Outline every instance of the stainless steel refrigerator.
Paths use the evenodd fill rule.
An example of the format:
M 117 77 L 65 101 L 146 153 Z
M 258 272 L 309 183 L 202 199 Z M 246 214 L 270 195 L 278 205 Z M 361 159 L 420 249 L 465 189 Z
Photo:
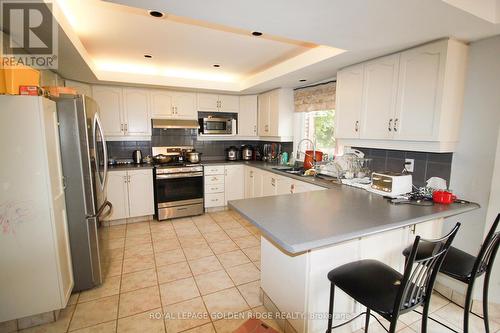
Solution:
M 112 206 L 107 200 L 106 195 L 107 167 L 107 152 L 104 134 L 100 119 L 96 102 L 87 96 L 78 95 L 74 97 L 63 97 L 57 100 L 57 107 L 62 164 L 65 186 L 66 204 L 74 280 L 74 291 L 86 290 L 102 283 L 98 234 L 99 220 L 111 212 Z

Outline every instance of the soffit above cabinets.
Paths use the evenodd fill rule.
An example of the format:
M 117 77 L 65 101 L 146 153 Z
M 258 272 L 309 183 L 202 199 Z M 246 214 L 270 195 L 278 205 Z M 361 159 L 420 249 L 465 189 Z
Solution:
M 216 90 L 239 92 L 250 87 L 335 56 L 343 52 L 344 50 L 267 34 L 259 37 L 253 36 L 251 31 L 221 25 L 174 15 L 167 13 L 161 18 L 152 17 L 147 10 L 96 0 L 56 0 L 54 13 L 59 23 L 99 81 Z

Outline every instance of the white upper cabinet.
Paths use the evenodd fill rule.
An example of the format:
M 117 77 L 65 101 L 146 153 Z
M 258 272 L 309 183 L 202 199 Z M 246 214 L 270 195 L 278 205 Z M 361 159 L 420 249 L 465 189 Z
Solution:
M 173 96 L 172 92 L 164 90 L 154 89 L 150 90 L 151 112 L 151 118 L 158 119 L 169 118 L 173 116 Z
M 239 96 L 231 95 L 218 95 L 219 99 L 219 111 L 224 112 L 238 113 L 239 111 L 239 101 L 240 97 Z
M 124 123 L 122 107 L 122 89 L 123 88 L 97 85 L 92 87 L 92 96 L 98 105 L 99 113 L 105 136 L 121 136 L 125 135 L 124 130 Z
M 258 103 L 256 95 L 248 95 L 246 96 L 240 96 L 239 101 L 239 109 L 240 111 L 238 115 L 238 135 L 241 136 L 252 137 L 257 136 L 257 117 Z
M 457 141 L 461 122 L 465 79 L 467 52 L 468 47 L 464 44 L 454 40 L 445 40 L 418 47 L 401 53 L 398 90 L 396 108 L 396 129 L 395 138 L 402 140 L 435 141 L 451 142 Z
M 362 64 L 346 68 L 338 72 L 337 77 L 336 106 L 336 129 L 335 134 L 337 138 L 359 138 L 360 132 L 360 123 L 362 106 L 364 70 L 364 65 Z
M 205 111 L 239 113 L 239 96 L 231 95 L 221 95 L 205 93 L 197 93 L 197 101 L 198 111 Z
M 219 111 L 219 106 L 218 108 L 219 102 L 218 95 L 214 94 L 201 93 L 197 93 L 197 101 L 198 111 Z
M 277 89 L 272 91 L 259 95 L 258 100 L 258 132 L 259 136 L 278 137 L 293 137 L 293 112 L 294 108 L 293 103 L 293 91 L 290 89 Z
M 149 107 L 149 91 L 144 89 L 126 88 L 123 90 L 124 108 L 124 120 L 125 134 L 131 136 L 138 136 L 151 135 L 151 128 Z
M 150 112 L 150 103 L 148 90 L 142 89 L 95 85 L 92 88 L 92 96 L 97 104 L 105 135 L 108 139 L 113 140 L 122 139 L 126 137 L 146 137 L 151 135 Z
M 197 119 L 196 102 L 196 94 L 188 92 L 173 92 L 173 98 L 172 102 L 173 108 L 174 118 L 189 119 Z
M 150 91 L 151 107 L 151 118 L 156 119 L 174 118 L 181 119 L 197 119 L 196 104 L 196 94 L 188 92 L 177 92 L 155 89 Z
M 337 77 L 337 92 L 336 137 L 345 145 L 361 144 L 365 147 L 390 149 L 421 150 L 436 152 L 453 152 L 458 140 L 463 108 L 463 99 L 468 46 L 452 39 L 438 41 L 341 70 Z M 348 139 L 360 139 L 359 141 Z
M 401 53 L 400 82 L 398 88 L 397 115 L 397 128 L 399 132 L 397 136 L 400 139 L 430 141 L 435 140 L 436 124 L 437 126 L 442 94 L 445 64 L 446 49 L 442 43 L 423 46 L 412 50 Z
M 266 93 L 258 96 L 258 135 L 261 136 L 267 136 L 269 132 L 269 122 L 270 104 L 270 100 L 269 95 L 270 94 Z
M 398 79 L 399 53 L 381 58 L 365 63 L 364 70 L 363 99 L 362 97 L 363 104 L 361 114 L 360 128 L 361 138 L 372 139 L 388 139 L 392 137 L 395 118 L 394 114 L 396 103 L 396 94 Z

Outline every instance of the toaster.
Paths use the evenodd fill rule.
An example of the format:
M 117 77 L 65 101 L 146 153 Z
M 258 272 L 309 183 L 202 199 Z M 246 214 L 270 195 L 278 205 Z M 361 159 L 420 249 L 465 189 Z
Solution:
M 381 173 L 373 172 L 372 175 L 372 185 L 367 189 L 371 192 L 391 197 L 395 197 L 412 192 L 412 175 L 392 172 L 385 172 Z

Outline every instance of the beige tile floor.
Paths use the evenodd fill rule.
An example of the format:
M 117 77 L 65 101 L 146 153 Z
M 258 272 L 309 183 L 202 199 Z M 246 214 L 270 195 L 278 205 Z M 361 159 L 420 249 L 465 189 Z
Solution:
M 100 228 L 101 254 L 104 282 L 100 287 L 77 294 L 73 294 L 67 307 L 56 322 L 30 328 L 21 332 L 100 332 L 163 332 L 172 333 L 179 332 L 214 333 L 231 332 L 245 320 L 245 316 L 266 311 L 260 299 L 260 236 L 258 230 L 238 214 L 231 211 L 223 211 L 195 217 L 160 222 L 154 221 Z M 462 310 L 436 294 L 433 298 L 431 310 L 435 316 L 460 330 Z M 412 313 L 400 317 L 399 332 L 408 333 L 419 331 L 420 319 L 418 314 Z M 500 311 L 495 308 L 492 312 L 491 332 L 500 332 Z M 482 321 L 472 316 L 472 332 L 483 332 Z M 241 318 L 220 319 L 218 313 L 241 313 Z M 15 331 L 16 327 L 6 323 L 0 323 L 0 333 Z M 382 328 L 372 319 L 369 332 L 383 332 Z M 447 331 L 430 322 L 428 333 Z M 276 321 L 267 320 L 268 324 L 279 331 Z M 189 318 L 181 315 L 190 314 Z

